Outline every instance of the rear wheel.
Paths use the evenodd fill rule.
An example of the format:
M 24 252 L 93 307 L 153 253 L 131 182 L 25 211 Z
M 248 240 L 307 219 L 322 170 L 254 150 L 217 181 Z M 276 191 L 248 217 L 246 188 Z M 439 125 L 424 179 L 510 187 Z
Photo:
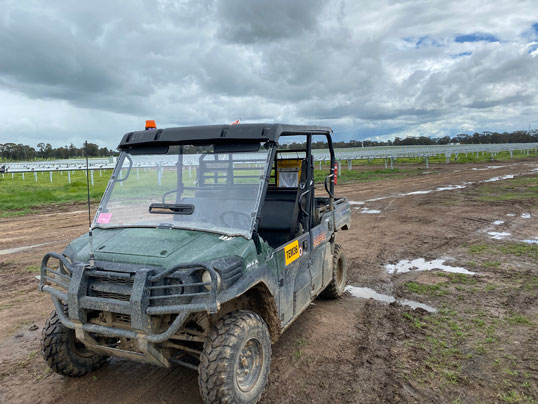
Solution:
M 59 319 L 56 311 L 53 311 L 47 321 L 42 333 L 41 345 L 44 358 L 51 369 L 57 373 L 71 377 L 79 377 L 96 370 L 102 366 L 106 360 L 106 356 L 100 355 L 87 349 L 75 336 L 75 331 L 64 326 Z
M 332 278 L 330 282 L 326 288 L 321 294 L 322 297 L 330 299 L 335 299 L 340 297 L 344 294 L 347 278 L 347 264 L 345 256 L 341 245 L 335 244 L 333 256 L 332 267 Z
M 199 380 L 200 390 L 205 404 L 220 403 L 257 403 L 262 394 L 269 374 L 271 357 L 271 345 L 269 333 L 266 323 L 259 315 L 249 311 L 236 311 L 228 314 L 218 321 L 204 345 L 199 367 Z

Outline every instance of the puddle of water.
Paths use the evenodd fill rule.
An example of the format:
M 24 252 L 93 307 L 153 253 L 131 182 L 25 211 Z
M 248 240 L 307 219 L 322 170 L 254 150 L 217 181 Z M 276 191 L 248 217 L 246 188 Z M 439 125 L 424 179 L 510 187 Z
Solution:
M 529 219 L 531 218 L 531 214 L 529 213 L 522 213 L 521 216 L 521 218 L 525 219 Z
M 514 217 L 517 215 L 514 213 L 509 213 L 507 214 L 506 215 L 506 216 L 510 217 Z
M 442 259 L 427 261 L 423 258 L 419 258 L 414 260 L 402 260 L 395 264 L 389 264 L 385 265 L 385 268 L 389 274 L 407 273 L 411 271 L 423 271 L 440 270 L 445 272 L 456 273 L 471 275 L 477 274 L 462 267 L 457 267 L 449 266 L 444 264 L 446 260 Z
M 488 232 L 488 236 L 489 234 L 491 238 L 497 240 L 502 240 L 510 236 L 511 234 L 508 232 Z
M 514 177 L 514 175 L 504 175 L 506 176 L 493 177 L 489 179 L 480 181 L 481 183 L 485 183 L 494 182 L 507 179 L 513 179 Z
M 381 294 L 370 288 L 364 287 L 357 287 L 349 285 L 344 289 L 347 291 L 353 296 L 356 297 L 368 299 L 372 299 L 388 303 L 392 303 L 396 301 L 396 300 L 393 296 Z
M 406 299 L 397 299 L 398 303 L 408 306 L 414 309 L 420 308 L 425 310 L 431 313 L 433 313 L 437 312 L 437 309 L 433 307 L 426 304 Z
M 428 194 L 434 191 L 432 190 L 421 190 L 419 191 L 415 191 L 407 193 L 399 194 L 403 196 L 414 195 Z
M 418 302 L 406 299 L 397 299 L 394 297 L 389 295 L 381 294 L 370 288 L 364 287 L 357 287 L 349 285 L 344 289 L 353 296 L 358 298 L 371 299 L 382 302 L 389 303 L 397 302 L 399 304 L 408 306 L 414 309 L 421 308 L 429 312 L 434 313 L 437 311 L 434 307 Z
M 488 166 L 485 168 L 473 168 L 472 170 L 478 171 L 482 171 L 492 169 L 502 168 L 504 166 Z
M 434 189 L 426 190 L 421 190 L 380 197 L 368 199 L 364 201 L 350 201 L 349 203 L 352 205 L 363 205 L 369 202 L 374 202 L 387 199 L 409 196 L 416 195 L 421 195 L 428 194 L 434 192 L 448 191 L 452 190 L 463 189 L 470 185 L 476 182 L 464 182 L 460 185 L 450 185 L 438 187 Z M 495 177 L 484 180 L 478 182 L 480 183 L 485 183 L 498 181 L 508 179 L 512 179 L 517 175 L 508 175 Z M 491 166 L 491 168 L 500 168 L 503 166 Z M 472 168 L 475 170 L 485 170 L 483 169 L 478 169 Z
M 29 250 L 35 248 L 53 244 L 57 244 L 59 242 L 46 242 L 48 243 L 44 243 L 33 245 L 20 247 L 1 250 L 0 251 L 0 255 L 5 255 L 12 254 Z
M 391 198 L 391 196 L 387 196 L 383 197 L 380 197 L 366 200 L 366 202 L 373 202 L 386 199 Z
M 530 239 L 522 240 L 521 241 L 528 244 L 538 244 L 538 238 L 534 239 Z
M 492 223 L 494 225 L 501 225 L 505 223 L 503 220 L 497 220 Z
M 382 212 L 379 210 L 364 208 L 362 208 L 360 212 L 366 214 L 378 214 Z
M 462 189 L 466 187 L 463 185 L 447 185 L 449 186 L 439 187 L 434 190 L 440 192 L 441 191 L 451 190 Z

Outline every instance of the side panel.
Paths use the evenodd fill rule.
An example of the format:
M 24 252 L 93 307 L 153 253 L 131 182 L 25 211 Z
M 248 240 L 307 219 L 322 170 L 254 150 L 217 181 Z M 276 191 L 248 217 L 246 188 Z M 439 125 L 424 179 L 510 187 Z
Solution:
M 327 246 L 331 247 L 328 242 L 330 239 L 330 234 L 328 229 L 329 221 L 329 217 L 324 217 L 319 225 L 311 229 L 312 245 L 313 247 L 312 252 L 311 267 L 313 288 L 312 291 L 312 295 L 317 295 L 322 288 L 330 282 L 331 270 L 330 266 L 325 262 L 327 253 Z M 328 250 L 328 254 L 330 257 L 330 247 Z
M 309 234 L 305 234 L 278 248 L 275 253 L 276 260 L 278 265 L 280 313 L 281 324 L 284 326 L 306 305 L 310 303 L 312 285 L 309 267 L 309 263 L 311 256 L 308 246 L 310 241 Z
M 335 208 L 334 212 L 335 222 L 335 230 L 340 229 L 345 226 L 349 227 L 351 223 L 351 210 L 350 205 L 346 197 L 342 197 L 335 201 Z

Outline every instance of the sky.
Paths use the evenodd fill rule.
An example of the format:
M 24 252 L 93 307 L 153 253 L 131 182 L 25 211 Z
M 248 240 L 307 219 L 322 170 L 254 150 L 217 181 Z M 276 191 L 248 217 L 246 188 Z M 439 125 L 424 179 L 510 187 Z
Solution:
M 464 1 L 254 0 L 140 0 L 118 1 L 0 0 L 0 143 L 12 142 L 33 145 L 43 142 L 57 146 L 88 141 L 115 148 L 124 133 L 144 128 L 145 119 L 155 119 L 158 127 L 230 123 L 240 118 L 242 122 L 276 122 L 332 126 L 336 140 L 364 139 L 383 140 L 413 136 L 440 136 L 487 131 L 511 131 L 538 128 L 538 7 L 536 0 L 488 1 L 468 0 Z

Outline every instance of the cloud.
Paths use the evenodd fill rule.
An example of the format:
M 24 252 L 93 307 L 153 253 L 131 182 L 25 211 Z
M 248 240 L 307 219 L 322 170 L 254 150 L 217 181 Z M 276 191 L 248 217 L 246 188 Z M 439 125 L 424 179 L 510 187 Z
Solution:
M 217 4 L 217 14 L 219 18 L 219 24 L 218 35 L 230 42 L 248 44 L 280 41 L 287 38 L 307 36 L 317 31 L 319 24 L 318 20 L 323 17 L 320 12 L 325 1 L 317 0 L 296 0 L 292 1 L 286 0 L 258 1 L 244 0 L 219 0 Z
M 89 3 L 52 0 L 48 2 L 5 0 L 0 15 L 0 93 L 2 97 L 0 143 L 19 140 L 31 144 L 46 140 L 56 145 L 88 139 L 107 146 L 115 146 L 123 133 L 142 127 L 145 119 L 156 119 L 159 127 L 230 122 L 242 117 L 244 123 L 259 121 L 320 124 L 334 127 L 337 138 L 359 139 L 371 136 L 443 135 L 473 130 L 512 130 L 525 127 L 538 116 L 537 14 L 534 1 L 520 1 L 516 9 L 509 0 L 487 5 L 470 0 L 463 8 L 460 2 L 420 0 L 405 2 L 383 0 L 377 3 L 342 0 L 253 1 L 241 0 L 134 0 L 127 3 L 98 0 Z

